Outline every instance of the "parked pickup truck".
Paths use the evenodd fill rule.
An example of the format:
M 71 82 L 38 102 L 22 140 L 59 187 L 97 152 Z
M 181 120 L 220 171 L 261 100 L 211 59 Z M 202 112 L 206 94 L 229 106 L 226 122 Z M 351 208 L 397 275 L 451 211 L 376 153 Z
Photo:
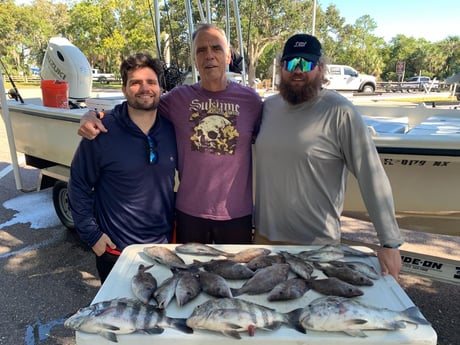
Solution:
M 98 69 L 92 69 L 92 80 L 97 82 L 109 84 L 111 82 L 115 82 L 116 80 L 115 75 L 110 73 L 100 73 Z
M 376 86 L 376 78 L 373 76 L 362 74 L 358 72 L 350 66 L 340 65 L 327 65 L 326 75 L 325 75 L 327 82 L 323 85 L 325 88 L 337 90 L 342 91 L 350 91 L 367 93 L 371 93 L 375 92 Z

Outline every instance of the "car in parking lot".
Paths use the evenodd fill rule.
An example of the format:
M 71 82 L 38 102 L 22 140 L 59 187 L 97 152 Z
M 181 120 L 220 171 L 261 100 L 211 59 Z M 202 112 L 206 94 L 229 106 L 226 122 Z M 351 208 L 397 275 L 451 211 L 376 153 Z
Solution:
M 439 88 L 439 83 L 436 79 L 431 79 L 430 77 L 426 76 L 415 76 L 410 78 L 405 82 L 401 83 L 401 88 L 408 91 L 414 90 L 415 91 L 423 91 L 428 90 L 435 89 Z

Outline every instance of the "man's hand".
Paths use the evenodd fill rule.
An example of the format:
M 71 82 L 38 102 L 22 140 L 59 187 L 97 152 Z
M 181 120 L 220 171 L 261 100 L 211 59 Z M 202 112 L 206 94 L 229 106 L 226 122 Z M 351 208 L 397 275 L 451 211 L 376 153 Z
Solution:
M 80 120 L 80 126 L 78 130 L 78 135 L 79 135 L 87 139 L 92 140 L 98 135 L 102 132 L 106 134 L 107 130 L 101 120 L 96 117 L 96 111 L 89 111 L 84 114 Z
M 379 260 L 383 275 L 392 275 L 396 281 L 399 281 L 399 274 L 402 266 L 402 262 L 400 254 L 399 249 L 386 248 L 382 248 L 378 250 L 377 255 Z
M 103 234 L 100 238 L 92 248 L 92 249 L 98 257 L 104 254 L 106 250 L 106 246 L 110 247 L 111 248 L 115 250 L 116 246 L 111 240 L 107 234 L 103 233 Z

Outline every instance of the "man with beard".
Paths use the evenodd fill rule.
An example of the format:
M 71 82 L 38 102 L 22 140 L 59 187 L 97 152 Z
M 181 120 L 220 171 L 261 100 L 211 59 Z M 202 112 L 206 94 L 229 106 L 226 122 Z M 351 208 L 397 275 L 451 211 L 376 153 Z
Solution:
M 281 60 L 281 72 L 280 93 L 265 101 L 260 131 L 256 141 L 256 243 L 312 244 L 319 245 L 340 243 L 341 237 L 340 218 L 343 207 L 348 170 L 357 178 L 363 198 L 382 246 L 378 253 L 383 275 L 392 274 L 397 280 L 401 267 L 401 260 L 398 248 L 403 242 L 395 217 L 394 205 L 391 188 L 375 147 L 361 116 L 352 103 L 334 91 L 322 88 L 326 66 L 320 43 L 314 35 L 298 34 L 293 36 L 286 42 Z
M 130 244 L 147 243 L 167 243 L 172 239 L 174 204 L 174 189 L 177 154 L 174 127 L 157 110 L 161 93 L 159 81 L 163 70 L 161 61 L 153 58 L 149 55 L 140 53 L 127 58 L 121 63 L 122 91 L 127 100 L 111 110 L 111 115 L 101 120 L 109 132 L 92 140 L 82 139 L 72 161 L 69 184 L 69 198 L 72 215 L 79 237 L 96 253 L 96 265 L 102 284 L 124 248 Z

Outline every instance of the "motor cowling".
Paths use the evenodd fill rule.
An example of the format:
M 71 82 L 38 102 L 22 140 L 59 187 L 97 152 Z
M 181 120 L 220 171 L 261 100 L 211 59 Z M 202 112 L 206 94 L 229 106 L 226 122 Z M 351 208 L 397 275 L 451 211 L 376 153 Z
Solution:
M 68 82 L 69 88 L 69 100 L 82 101 L 91 97 L 92 85 L 92 76 L 91 67 L 85 55 L 78 48 L 65 38 L 61 37 L 54 37 L 50 39 L 42 64 L 40 75 L 43 80 L 63 80 Z

